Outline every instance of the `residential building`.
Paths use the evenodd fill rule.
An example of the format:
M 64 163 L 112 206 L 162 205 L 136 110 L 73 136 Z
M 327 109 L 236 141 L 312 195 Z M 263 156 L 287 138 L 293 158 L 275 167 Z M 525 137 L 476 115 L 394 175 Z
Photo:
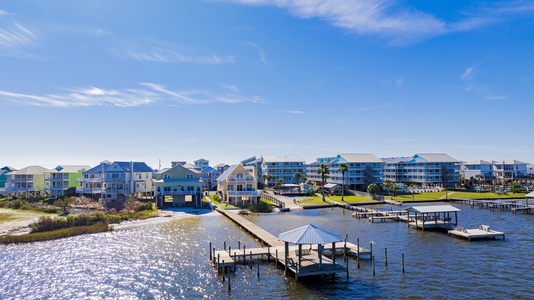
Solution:
M 379 184 L 383 183 L 383 170 L 384 162 L 379 158 L 372 154 L 358 154 L 351 153 L 347 154 L 339 154 L 334 157 L 330 157 L 318 158 L 317 161 L 307 165 L 306 172 L 306 177 L 316 185 L 322 185 L 322 176 L 317 172 L 321 164 L 326 164 L 329 168 L 329 176 L 326 182 L 340 185 L 344 184 L 347 188 L 352 189 L 363 190 L 370 184 Z M 342 172 L 339 171 L 339 167 L 342 163 L 346 164 L 348 168 L 344 175 L 344 181 Z
M 201 173 L 194 169 L 188 169 L 181 165 L 177 165 L 169 169 L 162 170 L 156 173 L 154 183 L 156 204 L 159 208 L 167 206 L 179 207 L 188 206 L 201 207 L 202 203 L 202 186 Z
M 8 178 L 7 174 L 10 172 L 15 171 L 17 170 L 13 168 L 8 166 L 6 166 L 0 169 L 0 195 L 3 195 L 4 191 L 5 193 L 5 189 L 7 182 L 7 178 Z
M 467 180 L 472 179 L 477 179 L 485 181 L 483 182 L 492 181 L 499 181 L 505 183 L 517 179 L 524 179 L 529 177 L 529 173 L 528 164 L 520 161 L 514 160 L 496 161 L 474 160 L 476 161 L 462 162 L 461 174 L 463 178 Z M 481 175 L 481 178 L 476 175 Z
M 260 187 L 263 187 L 263 180 L 261 180 L 262 174 L 263 176 L 261 167 L 262 159 L 261 157 L 257 158 L 258 157 L 254 156 L 244 160 L 240 163 L 246 170 L 247 168 L 249 172 L 253 171 L 253 175 L 260 183 Z
M 90 169 L 90 166 L 84 165 L 60 165 L 53 169 L 44 172 L 45 176 L 45 193 L 51 198 L 57 198 L 65 196 L 69 188 L 76 188 L 77 184 L 77 179 L 82 177 L 82 173 Z
M 209 167 L 209 161 L 201 158 L 201 159 L 196 160 L 194 161 L 194 165 L 198 167 L 201 171 L 202 170 L 208 167 Z
M 223 172 L 227 170 L 230 166 L 224 163 L 221 163 L 216 165 L 212 168 L 214 168 L 222 174 Z
M 262 193 L 261 191 L 257 190 L 257 180 L 254 176 L 254 174 L 247 171 L 245 169 L 242 165 L 234 165 L 229 168 L 217 178 L 217 190 L 222 196 L 223 201 L 231 204 L 238 205 L 257 204 L 261 197 Z
M 419 154 L 409 157 L 405 157 L 387 158 L 383 159 L 384 163 L 384 180 L 396 183 L 410 184 L 413 183 L 424 186 L 436 186 L 452 187 L 456 184 L 460 183 L 460 172 L 461 162 L 446 154 L 427 154 Z
M 11 196 L 29 198 L 33 198 L 44 197 L 44 190 L 45 184 L 44 177 L 44 172 L 49 170 L 45 168 L 40 166 L 30 166 L 24 168 L 20 170 L 10 172 L 7 174 L 6 191 L 7 196 Z
M 77 179 L 78 185 L 76 191 L 77 194 L 85 196 L 90 198 L 94 200 L 101 199 L 103 180 L 105 171 L 109 166 L 112 163 L 108 161 L 103 161 L 98 165 L 83 172 L 81 177 Z
M 104 172 L 102 196 L 102 201 L 107 201 L 132 197 L 140 198 L 141 197 L 153 197 L 153 169 L 143 162 L 113 162 L 106 168 Z
M 268 181 L 272 184 L 282 180 L 284 184 L 285 183 L 299 184 L 301 180 L 294 177 L 295 173 L 300 173 L 304 178 L 306 171 L 305 160 L 296 155 L 279 156 L 269 155 L 263 155 L 260 167 L 261 167 L 261 171 L 258 173 L 264 174 L 268 174 L 273 177 Z M 259 179 L 261 181 L 261 174 Z
M 530 175 L 534 175 L 534 164 L 528 163 L 527 166 L 527 174 Z
M 220 171 L 212 167 L 208 166 L 201 171 L 201 178 L 203 183 L 203 187 L 210 191 L 215 190 L 216 190 L 217 186 L 217 179 L 223 172 Z

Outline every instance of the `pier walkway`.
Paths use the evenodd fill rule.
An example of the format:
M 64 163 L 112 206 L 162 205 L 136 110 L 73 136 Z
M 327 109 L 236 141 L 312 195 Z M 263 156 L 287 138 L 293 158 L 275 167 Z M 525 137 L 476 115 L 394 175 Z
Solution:
M 372 252 L 355 244 L 346 241 L 335 244 L 335 250 L 332 244 L 328 244 L 322 245 L 322 255 L 319 255 L 319 245 L 315 244 L 309 245 L 308 249 L 302 249 L 303 253 L 299 260 L 298 251 L 298 245 L 288 246 L 288 260 L 286 266 L 285 255 L 285 243 L 255 224 L 247 220 L 235 212 L 216 208 L 218 212 L 224 215 L 233 221 L 246 231 L 259 240 L 265 246 L 260 248 L 247 248 L 239 244 L 237 248 L 228 247 L 226 250 L 226 242 L 223 250 L 210 249 L 210 258 L 215 266 L 219 269 L 229 268 L 235 270 L 236 263 L 251 263 L 254 259 L 269 260 L 273 260 L 286 269 L 294 273 L 297 278 L 299 277 L 324 274 L 330 274 L 345 271 L 345 267 L 339 264 L 335 263 L 335 256 L 341 254 L 358 258 L 372 259 Z
M 448 230 L 448 235 L 454 235 L 458 237 L 462 237 L 466 238 L 470 241 L 473 239 L 495 239 L 498 237 L 502 237 L 503 241 L 505 238 L 505 233 L 492 230 L 489 229 L 489 226 L 482 225 L 477 229 L 467 229 L 461 226 L 457 226 L 452 230 Z

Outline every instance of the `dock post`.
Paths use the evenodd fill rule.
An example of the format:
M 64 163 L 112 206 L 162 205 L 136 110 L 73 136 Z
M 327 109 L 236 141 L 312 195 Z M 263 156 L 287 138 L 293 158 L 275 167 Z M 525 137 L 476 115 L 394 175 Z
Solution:
M 211 251 L 212 247 L 212 243 L 210 241 L 209 246 L 209 253 L 210 251 L 209 257 L 211 258 L 209 258 L 212 263 L 212 258 L 213 260 L 212 256 L 212 252 Z
M 267 258 L 269 262 L 270 260 L 270 255 L 271 257 L 270 250 L 270 246 L 268 246 L 268 257 Z
M 344 262 L 346 260 L 347 248 L 346 244 L 347 242 L 347 238 L 345 238 L 344 243 L 343 255 L 344 253 L 343 258 Z
M 252 251 L 250 251 L 250 257 L 249 262 L 250 268 L 252 271 Z
M 217 254 L 217 266 L 219 272 L 220 264 L 220 254 Z
M 387 246 L 384 251 L 385 251 L 385 266 L 389 265 L 388 264 L 387 253 Z
M 223 265 L 222 272 L 223 276 L 222 278 L 222 282 L 225 282 L 225 276 L 226 270 L 224 266 L 225 262 L 225 260 L 222 261 Z
M 242 248 L 241 247 L 241 242 L 239 239 L 238 244 L 238 249 Z
M 245 251 L 246 247 L 247 246 L 243 245 L 243 263 L 245 263 L 246 259 L 246 249 Z
M 373 255 L 372 257 L 372 275 L 374 278 L 375 274 L 375 259 Z
M 370 257 L 373 257 L 373 245 L 372 247 L 373 243 L 371 240 L 370 245 Z
M 359 239 L 358 237 L 357 240 L 357 267 L 359 270 L 360 266 L 360 260 L 359 258 L 360 254 Z
M 234 252 L 234 272 L 238 271 L 237 270 L 236 263 L 237 265 L 237 256 L 235 250 Z
M 215 247 L 213 247 L 213 259 L 212 263 L 215 263 L 215 254 L 216 250 L 215 252 Z
M 230 293 L 231 289 L 231 284 L 230 275 L 228 275 L 228 290 Z
M 231 248 L 229 245 L 228 250 L 228 254 L 231 255 Z
M 348 281 L 349 278 L 349 270 L 348 257 L 347 257 L 345 262 L 347 263 L 345 263 L 346 269 L 346 277 Z
M 226 251 L 226 242 L 224 242 L 224 251 Z
M 278 249 L 275 249 L 275 267 L 277 267 L 278 263 Z
M 402 253 L 402 273 L 404 274 L 405 273 L 405 269 L 404 264 L 405 266 L 404 257 L 404 253 Z
M 257 261 L 257 277 L 260 278 L 260 260 L 258 256 Z

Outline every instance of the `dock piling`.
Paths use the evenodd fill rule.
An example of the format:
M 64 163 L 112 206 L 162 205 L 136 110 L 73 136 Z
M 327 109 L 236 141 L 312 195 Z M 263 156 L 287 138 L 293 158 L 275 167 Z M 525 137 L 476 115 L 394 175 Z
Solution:
M 358 237 L 357 240 L 357 267 L 359 270 L 360 266 L 360 256 L 359 258 L 360 254 L 359 239 Z
M 250 256 L 249 260 L 250 270 L 252 270 L 252 251 L 250 251 Z
M 260 278 L 260 265 L 259 256 L 257 259 L 257 277 Z
M 279 266 L 278 265 L 278 249 L 275 249 L 275 267 Z
M 223 265 L 222 272 L 223 276 L 222 278 L 222 282 L 225 282 L 225 276 L 226 270 L 224 266 L 225 264 L 225 260 L 222 261 Z
M 389 265 L 388 264 L 387 253 L 387 246 L 384 251 L 385 253 L 385 266 Z
M 372 275 L 374 278 L 375 274 L 375 259 L 373 255 L 372 257 Z
M 226 252 L 226 242 L 224 242 L 224 249 Z
M 402 253 L 402 272 L 404 275 L 405 271 L 405 266 L 404 268 L 405 264 L 404 257 L 404 253 Z
M 238 249 L 242 248 L 241 247 L 241 242 L 239 239 L 238 244 Z
M 211 251 L 212 247 L 212 243 L 210 241 L 209 246 L 209 253 L 210 251 L 209 258 L 211 262 L 213 258 L 212 257 L 212 252 Z

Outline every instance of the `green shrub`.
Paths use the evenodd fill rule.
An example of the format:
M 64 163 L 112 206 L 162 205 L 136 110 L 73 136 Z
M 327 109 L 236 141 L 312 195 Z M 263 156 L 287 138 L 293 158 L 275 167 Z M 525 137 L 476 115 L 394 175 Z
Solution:
M 79 235 L 84 234 L 93 233 L 104 232 L 112 230 L 106 223 L 100 222 L 90 226 L 82 226 L 46 232 L 31 233 L 23 235 L 9 235 L 0 237 L 0 243 L 6 244 L 17 243 L 25 243 L 34 242 L 57 239 Z

